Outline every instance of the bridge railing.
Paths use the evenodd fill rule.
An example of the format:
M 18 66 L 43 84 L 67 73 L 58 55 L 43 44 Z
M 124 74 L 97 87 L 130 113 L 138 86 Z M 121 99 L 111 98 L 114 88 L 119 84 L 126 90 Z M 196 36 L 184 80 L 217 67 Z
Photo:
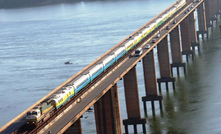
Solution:
M 120 42 L 112 48 L 103 54 L 98 58 L 91 63 L 89 64 L 80 71 L 71 77 L 66 81 L 54 89 L 49 93 L 41 99 L 24 111 L 9 122 L 3 126 L 0 130 L 0 132 L 4 131 L 6 129 L 11 125 L 17 120 L 22 118 L 22 117 L 26 115 L 26 113 L 38 104 L 44 100 L 49 97 L 60 89 L 68 84 L 81 74 L 88 69 L 97 62 L 103 58 L 112 51 L 119 46 L 129 38 L 129 37 L 134 35 L 135 34 L 147 25 L 152 22 L 157 18 L 163 14 L 170 8 L 175 5 L 175 3 L 173 4 L 162 12 L 156 16 L 148 22 L 142 26 L 137 30 L 125 38 Z

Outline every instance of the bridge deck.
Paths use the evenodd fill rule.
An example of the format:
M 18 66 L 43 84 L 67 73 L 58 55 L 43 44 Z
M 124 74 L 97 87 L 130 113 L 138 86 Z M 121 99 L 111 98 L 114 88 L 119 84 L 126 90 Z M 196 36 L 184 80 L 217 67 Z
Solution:
M 177 16 L 177 23 L 173 25 L 171 20 L 168 24 L 171 28 L 169 30 L 165 30 L 166 24 L 162 29 L 164 30 L 160 31 L 161 37 L 162 38 L 156 38 L 157 42 L 153 44 L 154 43 L 151 43 L 152 38 L 151 38 L 141 45 L 141 46 L 145 46 L 147 43 L 152 44 L 151 48 L 145 50 L 142 56 L 138 57 L 128 57 L 124 60 L 123 64 L 119 65 L 116 69 L 112 71 L 110 75 L 102 80 L 100 82 L 93 90 L 84 97 L 80 103 L 78 103 L 69 110 L 66 114 L 62 116 L 62 118 L 58 120 L 52 125 L 46 128 L 44 132 L 42 131 L 43 134 L 47 134 L 47 131 L 50 130 L 53 132 L 58 133 L 62 133 L 65 131 L 64 124 L 67 124 L 67 129 L 72 123 L 70 122 L 74 122 L 90 107 L 106 92 L 118 81 L 134 66 L 150 51 L 154 48 L 154 46 L 158 44 L 162 39 L 184 19 L 188 16 L 188 14 L 192 12 L 200 3 L 195 3 L 191 4 L 181 11 L 180 12 Z M 190 9 L 192 10 L 186 14 L 184 14 L 184 11 L 189 7 L 191 6 L 194 5 L 194 8 Z M 155 33 L 154 35 L 152 37 L 155 37 Z
M 115 69 L 109 77 L 105 77 L 102 81 L 101 80 L 93 90 L 84 96 L 80 103 L 78 103 L 74 104 L 72 108 L 68 111 L 59 119 L 52 125 L 45 128 L 45 132 L 41 132 L 43 133 L 47 133 L 47 130 L 51 130 L 53 133 L 64 132 L 65 130 L 65 125 L 66 123 L 66 127 L 70 126 L 70 122 L 74 122 L 91 106 L 114 84 L 122 77 L 135 65 L 152 49 L 171 31 L 184 19 L 198 6 L 204 1 L 201 0 L 200 2 L 196 3 L 192 3 L 186 7 L 186 8 L 179 12 L 177 16 L 176 15 L 177 20 L 177 24 L 171 24 L 173 23 L 169 22 L 162 27 L 160 31 L 161 38 L 156 38 L 157 40 L 155 44 L 150 43 L 153 37 L 155 37 L 155 34 L 144 43 L 140 45 L 143 46 L 148 43 L 152 45 L 150 49 L 146 49 L 143 54 L 139 57 L 128 57 L 124 60 L 124 64 L 118 65 L 118 68 Z M 25 113 L 27 112 L 23 112 L 23 116 L 18 117 L 11 122 L 0 130 L 0 132 L 5 133 L 11 133 L 25 123 Z M 110 50 L 103 55 L 95 61 L 86 67 L 81 71 L 72 77 L 67 81 L 61 85 L 38 102 L 38 103 L 52 94 L 67 84 L 74 79 L 78 75 L 86 70 L 95 63 L 97 62 L 108 53 L 109 53 L 115 48 L 122 43 L 120 41 L 120 43 Z M 186 14 L 184 14 L 184 11 L 192 5 L 194 5 L 194 7 Z M 165 30 L 166 25 L 167 25 L 171 26 L 169 30 Z M 159 15 L 152 19 L 152 20 L 156 19 Z M 34 105 L 28 109 L 27 110 L 31 109 Z M 132 35 L 137 32 L 135 31 L 131 36 Z M 127 68 L 127 70 L 124 69 Z

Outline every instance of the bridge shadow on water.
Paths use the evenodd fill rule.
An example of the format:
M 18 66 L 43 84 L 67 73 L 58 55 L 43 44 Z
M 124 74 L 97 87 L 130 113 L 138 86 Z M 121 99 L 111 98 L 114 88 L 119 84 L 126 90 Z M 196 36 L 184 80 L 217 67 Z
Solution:
M 187 74 L 180 76 L 176 76 L 176 89 L 173 91 L 172 89 L 167 92 L 164 88 L 162 91 L 163 101 L 163 117 L 158 113 L 154 116 L 147 116 L 147 133 L 160 134 L 206 134 L 215 132 L 220 133 L 221 131 L 217 125 L 213 126 L 209 125 L 213 122 L 218 125 L 221 122 L 219 111 L 215 110 L 218 104 L 220 104 L 219 97 L 215 94 L 220 94 L 219 89 L 220 82 L 218 82 L 220 71 L 219 67 L 221 59 L 220 60 L 221 40 L 217 27 L 210 36 L 210 40 L 206 41 L 201 41 L 201 52 L 197 54 L 195 60 L 187 63 Z

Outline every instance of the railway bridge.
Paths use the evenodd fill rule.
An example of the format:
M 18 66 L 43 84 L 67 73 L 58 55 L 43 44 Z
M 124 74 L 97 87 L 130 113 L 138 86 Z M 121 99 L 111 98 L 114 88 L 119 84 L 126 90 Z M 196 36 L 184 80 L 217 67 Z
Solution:
M 155 22 L 175 6 L 176 2 L 139 29 L 130 35 L 100 57 L 62 84 L 29 108 L 15 118 L 0 129 L 0 132 L 4 134 L 13 133 L 40 133 L 47 134 L 49 130 L 53 133 L 63 133 L 67 134 L 71 133 L 80 134 L 82 133 L 81 122 L 81 116 L 92 106 L 94 106 L 96 125 L 96 130 L 98 134 L 122 134 L 124 128 L 126 133 L 129 133 L 128 127 L 129 125 L 133 125 L 134 131 L 130 133 L 137 133 L 137 125 L 142 125 L 143 133 L 146 133 L 146 118 L 141 116 L 137 79 L 136 68 L 136 64 L 140 61 L 142 61 L 143 66 L 145 89 L 146 95 L 142 97 L 144 110 L 144 114 L 147 115 L 146 103 L 151 101 L 152 110 L 152 114 L 154 114 L 155 108 L 155 101 L 159 102 L 160 111 L 163 112 L 162 105 L 162 101 L 163 97 L 160 95 L 161 89 L 161 83 L 165 83 L 166 89 L 172 88 L 175 89 L 175 78 L 172 73 L 175 67 L 179 76 L 179 68 L 183 68 L 183 72 L 186 73 L 186 63 L 183 62 L 182 55 L 186 55 L 186 60 L 188 63 L 190 57 L 194 60 L 195 47 L 200 52 L 199 35 L 202 35 L 202 40 L 208 40 L 208 29 L 213 30 L 214 22 L 217 22 L 217 16 L 220 14 L 221 0 L 187 0 L 185 5 L 175 12 L 161 24 L 145 37 L 109 67 L 101 73 L 59 109 L 52 114 L 51 114 L 49 118 L 41 123 L 34 129 L 26 129 L 26 113 L 38 104 L 52 95 L 64 87 L 72 85 L 73 81 L 90 70 L 94 66 L 101 62 L 107 56 L 111 54 L 127 40 L 136 36 L 143 29 Z M 119 99 L 117 82 L 123 78 L 127 113 L 127 119 L 121 119 Z M 156 72 L 154 55 L 154 48 L 157 47 L 158 58 L 159 64 L 160 78 L 156 78 Z M 142 48 L 142 53 L 137 56 L 134 55 L 136 48 Z M 198 24 L 199 30 L 196 32 L 196 21 Z M 196 20 L 194 13 L 197 13 L 197 21 Z M 169 51 L 169 46 L 171 51 L 171 58 Z M 172 63 L 170 63 L 170 58 L 172 59 Z M 168 85 L 172 82 L 171 86 Z

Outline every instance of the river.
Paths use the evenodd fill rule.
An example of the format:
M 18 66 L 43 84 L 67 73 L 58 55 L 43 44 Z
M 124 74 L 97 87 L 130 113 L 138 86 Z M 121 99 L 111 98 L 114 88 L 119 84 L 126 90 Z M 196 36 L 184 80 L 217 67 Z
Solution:
M 118 1 L 94 1 L 86 2 L 82 1 L 69 4 L 60 4 L 37 7 L 20 8 L 10 9 L 0 9 L 0 71 L 0 127 L 1 127 L 37 101 L 97 58 L 144 24 L 175 2 L 175 0 L 145 0 L 120 0 Z M 164 88 L 162 89 L 164 114 L 160 117 L 158 104 L 156 106 L 156 118 L 152 118 L 150 106 L 148 106 L 147 133 L 188 133 L 196 134 L 221 133 L 219 126 L 221 123 L 221 101 L 219 98 L 221 94 L 221 79 L 220 81 L 221 71 L 220 67 L 221 61 L 221 42 L 219 36 L 219 32 L 217 28 L 211 36 L 211 40 L 207 42 L 201 42 L 201 53 L 196 55 L 195 61 L 190 61 L 187 65 L 187 72 L 186 76 L 181 72 L 180 76 L 176 78 L 176 90 L 167 92 Z M 85 113 L 82 120 L 83 133 L 96 133 L 96 128 L 94 124 L 94 112 L 89 113 Z M 123 85 L 122 81 L 118 81 L 122 119 L 127 119 Z M 137 67 L 140 98 L 145 95 L 143 80 L 142 64 L 140 62 Z M 142 102 L 140 99 L 141 107 L 141 115 L 144 117 Z M 69 65 L 63 64 L 67 61 L 74 63 Z M 142 133 L 141 127 L 138 127 L 139 133 Z M 157 69 L 157 75 L 159 78 L 159 72 Z

